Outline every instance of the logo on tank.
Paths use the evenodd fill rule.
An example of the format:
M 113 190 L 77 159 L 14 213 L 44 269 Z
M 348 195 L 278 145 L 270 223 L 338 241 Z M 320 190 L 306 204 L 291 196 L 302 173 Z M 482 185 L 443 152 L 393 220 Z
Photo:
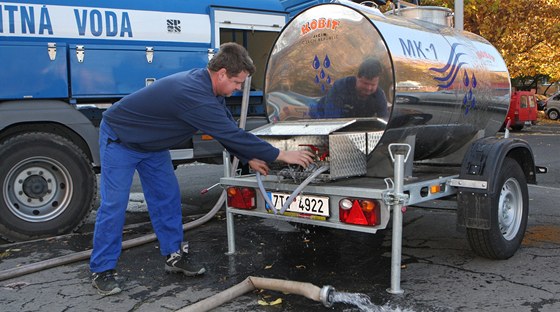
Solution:
M 464 115 L 468 115 L 470 111 L 476 108 L 476 98 L 473 92 L 476 88 L 478 84 L 477 79 L 474 72 L 469 73 L 469 71 L 462 66 L 469 64 L 464 59 L 467 54 L 466 53 L 455 51 L 463 44 L 457 43 L 453 43 L 447 62 L 442 68 L 430 68 L 430 70 L 435 72 L 442 77 L 433 77 L 438 83 L 438 87 L 444 89 L 448 89 L 456 84 L 457 78 L 462 79 L 461 84 L 465 91 L 462 103 L 462 108 L 464 111 Z

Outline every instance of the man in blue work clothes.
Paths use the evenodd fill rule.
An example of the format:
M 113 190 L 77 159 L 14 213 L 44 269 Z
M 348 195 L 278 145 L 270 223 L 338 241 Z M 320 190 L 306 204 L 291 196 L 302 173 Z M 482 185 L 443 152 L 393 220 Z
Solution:
M 388 117 L 387 99 L 384 92 L 379 86 L 380 76 L 382 72 L 382 67 L 380 63 L 377 59 L 372 57 L 367 59 L 361 63 L 356 76 L 349 76 L 336 80 L 326 96 L 320 99 L 317 103 L 310 106 L 309 116 L 312 118 L 346 118 L 373 117 L 384 118 Z
M 92 273 L 92 284 L 102 295 L 112 295 L 121 292 L 121 284 L 115 279 L 117 262 L 121 252 L 122 234 L 131 185 L 135 169 L 139 174 L 153 227 L 159 241 L 161 254 L 166 256 L 165 270 L 192 276 L 203 274 L 206 268 L 193 263 L 187 254 L 188 250 L 183 242 L 182 216 L 180 190 L 171 159 L 169 149 L 191 137 L 198 130 L 212 136 L 241 161 L 262 174 L 268 174 L 268 164 L 276 160 L 305 167 L 311 163 L 313 154 L 308 151 L 282 151 L 238 127 L 231 114 L 225 105 L 225 97 L 240 89 L 246 78 L 255 72 L 255 67 L 246 50 L 236 43 L 225 43 L 205 68 L 195 69 L 165 77 L 117 102 L 104 113 L 100 129 L 101 179 L 100 183 L 101 201 L 96 220 L 90 266 Z

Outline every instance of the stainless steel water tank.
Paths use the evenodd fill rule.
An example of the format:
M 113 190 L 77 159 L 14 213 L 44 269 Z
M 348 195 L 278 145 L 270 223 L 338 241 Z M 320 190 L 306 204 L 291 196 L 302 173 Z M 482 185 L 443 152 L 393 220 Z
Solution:
M 463 149 L 474 139 L 495 134 L 501 126 L 507 113 L 510 94 L 510 79 L 506 65 L 500 54 L 488 41 L 474 34 L 404 16 L 384 15 L 376 9 L 338 4 L 322 4 L 303 11 L 286 25 L 276 42 L 268 61 L 265 77 L 265 96 L 269 118 L 272 123 L 292 122 L 297 121 L 314 122 L 310 110 L 321 104 L 337 79 L 355 75 L 359 66 L 364 59 L 373 57 L 379 60 L 383 68 L 379 87 L 384 91 L 391 115 L 383 120 L 368 115 L 348 117 L 329 115 L 329 119 L 344 121 L 350 119 L 355 120 L 347 131 L 383 132 L 381 138 L 368 148 L 368 175 L 386 175 L 386 170 L 380 168 L 390 164 L 387 147 L 390 143 L 404 142 L 413 145 L 413 160 L 442 163 L 460 163 Z

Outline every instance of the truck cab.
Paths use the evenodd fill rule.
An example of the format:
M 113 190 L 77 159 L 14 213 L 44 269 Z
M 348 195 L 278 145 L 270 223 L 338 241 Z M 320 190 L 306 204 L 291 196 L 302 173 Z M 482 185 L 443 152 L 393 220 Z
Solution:
M 123 97 L 167 75 L 199 67 L 204 67 L 223 42 L 236 42 L 247 48 L 258 70 L 252 78 L 247 125 L 249 129 L 268 122 L 262 101 L 264 72 L 269 52 L 281 29 L 293 14 L 319 1 L 244 0 L 240 1 L 216 0 L 199 1 L 171 0 L 167 1 L 129 0 L 123 1 L 93 0 L 71 1 L 67 0 L 23 1 L 0 2 L 0 58 L 4 61 L 0 75 L 0 176 L 0 236 L 11 241 L 24 240 L 68 232 L 78 228 L 93 207 L 97 195 L 95 174 L 99 172 L 100 164 L 98 140 L 98 127 L 104 110 Z M 200 133 L 171 152 L 175 163 L 221 160 L 223 147 L 211 138 Z M 229 98 L 226 103 L 234 115 L 239 115 L 242 92 Z

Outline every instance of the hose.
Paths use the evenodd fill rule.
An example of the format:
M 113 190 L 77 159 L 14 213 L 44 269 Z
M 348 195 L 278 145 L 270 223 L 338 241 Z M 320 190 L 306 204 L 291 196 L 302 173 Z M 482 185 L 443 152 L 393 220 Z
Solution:
M 70 254 L 18 267 L 1 271 L 0 272 L 0 281 L 2 281 L 13 278 L 36 272 L 55 267 L 83 260 L 89 259 L 91 255 L 92 249 L 84 251 Z M 184 224 L 183 227 L 183 231 L 194 228 L 206 222 L 214 216 L 219 210 L 225 201 L 226 195 L 224 190 L 215 205 L 207 214 L 198 219 Z M 157 238 L 154 233 L 125 241 L 121 244 L 123 250 L 138 246 L 155 241 Z
M 332 307 L 332 301 L 331 294 L 336 290 L 331 286 L 324 286 L 320 288 L 310 283 L 300 282 L 285 280 L 265 278 L 249 276 L 240 283 L 229 288 L 215 295 L 175 311 L 178 312 L 197 312 L 208 311 L 217 307 L 224 303 L 253 290 L 258 289 L 267 289 L 287 293 L 301 295 L 312 300 L 323 303 L 327 307 Z

